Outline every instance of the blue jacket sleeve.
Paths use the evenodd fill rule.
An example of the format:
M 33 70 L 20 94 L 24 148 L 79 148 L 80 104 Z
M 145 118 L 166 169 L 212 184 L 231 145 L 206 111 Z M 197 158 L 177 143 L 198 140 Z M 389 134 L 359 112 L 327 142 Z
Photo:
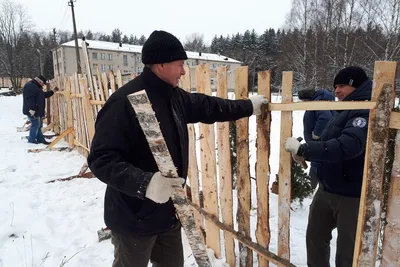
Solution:
M 181 95 L 185 104 L 186 123 L 196 123 L 198 122 L 210 124 L 217 122 L 238 120 L 238 119 L 251 116 L 253 112 L 253 108 L 251 100 L 231 100 L 210 96 L 204 94 L 198 93 L 189 93 L 181 89 L 177 89 L 181 91 Z
M 339 162 L 345 160 L 350 160 L 360 155 L 365 152 L 368 128 L 368 115 L 360 117 L 361 116 L 353 117 L 348 120 L 339 137 L 324 141 L 309 142 L 304 144 L 303 155 L 308 161 L 316 161 Z M 354 120 L 361 118 L 365 120 L 365 125 L 361 127 L 358 125 L 354 126 L 353 124 Z
M 327 110 L 322 110 L 320 111 L 316 111 L 316 115 L 317 119 L 314 130 L 314 134 L 320 137 L 327 124 L 330 120 L 332 118 L 332 114 L 331 111 Z

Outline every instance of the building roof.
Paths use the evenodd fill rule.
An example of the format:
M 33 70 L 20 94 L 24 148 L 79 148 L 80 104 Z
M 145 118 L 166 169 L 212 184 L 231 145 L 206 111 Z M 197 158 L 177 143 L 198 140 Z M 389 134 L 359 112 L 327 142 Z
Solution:
M 137 53 L 141 54 L 142 50 L 142 46 L 122 43 L 122 46 L 120 47 L 119 43 L 110 42 L 94 40 L 85 40 L 89 44 L 88 48 L 91 49 L 107 50 L 112 51 L 117 51 L 126 52 Z M 222 55 L 209 53 L 201 53 L 189 51 L 186 51 L 188 58 L 191 59 L 205 60 L 214 61 L 234 63 L 239 63 L 237 64 L 243 63 L 239 61 Z M 61 46 L 75 47 L 75 41 L 73 40 L 68 42 L 61 44 Z M 78 44 L 80 48 L 81 46 L 82 39 L 78 39 Z

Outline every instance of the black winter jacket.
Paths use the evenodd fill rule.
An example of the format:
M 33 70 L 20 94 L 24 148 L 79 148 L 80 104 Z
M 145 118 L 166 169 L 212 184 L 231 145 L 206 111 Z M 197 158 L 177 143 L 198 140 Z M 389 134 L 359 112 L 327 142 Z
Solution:
M 252 115 L 253 109 L 251 100 L 227 100 L 196 93 L 189 93 L 179 88 L 174 88 L 163 81 L 145 67 L 142 74 L 122 87 L 109 98 L 98 114 L 95 127 L 95 133 L 88 158 L 89 167 L 96 177 L 107 184 L 104 207 L 104 215 L 106 226 L 118 233 L 127 233 L 135 235 L 147 235 L 160 233 L 168 230 L 177 221 L 173 204 L 171 200 L 164 204 L 158 204 L 145 197 L 146 189 L 153 175 L 158 169 L 142 130 L 126 95 L 145 89 L 153 108 L 174 163 L 180 176 L 186 179 L 188 166 L 188 139 L 187 124 L 200 122 L 205 123 L 234 120 Z
M 365 151 L 367 138 L 369 114 L 369 110 L 344 110 L 338 112 L 330 121 L 321 135 L 321 141 L 311 141 L 300 146 L 298 154 L 303 154 L 306 160 L 313 161 L 319 161 L 321 165 L 319 166 L 317 171 L 318 177 L 325 191 L 348 197 L 360 197 L 363 175 Z M 342 101 L 362 101 L 371 99 L 372 84 L 372 80 L 367 80 Z
M 51 97 L 54 93 L 53 91 L 49 91 L 45 92 L 43 91 L 41 85 L 34 80 L 31 80 L 25 84 L 22 90 L 23 94 L 23 114 L 26 115 L 30 115 L 29 110 L 34 110 L 35 112 L 34 116 L 37 117 L 43 117 L 45 114 L 45 98 Z

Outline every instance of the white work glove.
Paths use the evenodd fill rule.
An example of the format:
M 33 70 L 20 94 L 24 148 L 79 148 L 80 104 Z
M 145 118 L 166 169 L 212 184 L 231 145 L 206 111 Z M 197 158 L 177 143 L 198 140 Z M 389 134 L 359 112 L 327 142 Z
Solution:
M 261 108 L 263 104 L 268 104 L 268 101 L 265 96 L 261 95 L 256 95 L 249 98 L 251 100 L 253 107 L 253 115 L 260 115 L 262 112 Z
M 295 154 L 297 154 L 299 148 L 301 144 L 300 143 L 296 138 L 292 137 L 288 138 L 287 138 L 284 143 L 284 147 L 287 152 L 291 152 Z
M 171 197 L 174 190 L 174 187 L 178 186 L 182 186 L 185 181 L 185 179 L 181 178 L 170 178 L 163 176 L 160 172 L 156 172 L 153 176 L 150 181 L 149 185 L 147 187 L 145 196 L 153 201 L 157 203 L 166 203 L 170 198 Z
M 320 138 L 320 136 L 315 135 L 313 131 L 312 133 L 312 139 L 315 140 L 319 140 Z
M 30 108 L 29 112 L 31 116 L 34 116 L 35 112 L 35 110 L 31 110 Z

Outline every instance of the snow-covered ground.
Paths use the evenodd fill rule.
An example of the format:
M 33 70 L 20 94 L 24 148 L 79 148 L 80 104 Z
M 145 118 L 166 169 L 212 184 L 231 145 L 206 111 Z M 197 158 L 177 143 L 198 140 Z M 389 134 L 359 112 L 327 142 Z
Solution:
M 27 153 L 28 148 L 37 148 L 45 146 L 28 144 L 21 136 L 26 136 L 27 132 L 17 132 L 15 128 L 24 125 L 25 119 L 21 112 L 22 100 L 21 96 L 15 97 L 0 97 L 0 235 L 0 267 L 26 267 L 83 266 L 88 267 L 111 266 L 113 259 L 113 247 L 109 240 L 98 243 L 97 232 L 103 225 L 103 205 L 105 184 L 96 179 L 77 179 L 65 182 L 45 183 L 57 178 L 62 178 L 77 174 L 86 159 L 75 151 L 69 152 L 53 152 Z M 303 208 L 293 203 L 291 217 L 291 261 L 297 266 L 306 266 L 305 231 L 307 223 L 308 209 L 311 199 L 305 199 Z M 271 184 L 278 170 L 280 121 L 279 112 L 272 112 L 271 161 Z M 271 251 L 276 253 L 277 249 L 278 199 L 276 195 L 270 194 Z M 254 178 L 255 149 L 256 133 L 254 116 L 250 118 L 251 174 Z M 302 112 L 294 112 L 294 136 L 302 136 Z M 186 240 L 184 240 L 185 248 L 185 266 L 195 266 L 193 256 Z M 256 220 L 256 199 L 253 197 L 252 230 L 255 230 Z M 333 264 L 336 244 L 332 241 L 331 261 Z M 214 266 L 224 266 L 223 260 L 214 261 Z M 253 183 L 253 196 L 255 195 L 255 183 Z M 254 253 L 254 267 L 256 263 L 257 258 Z M 273 102 L 280 100 L 275 96 Z M 66 142 L 59 145 L 66 146 Z M 336 231 L 333 238 L 336 239 Z

